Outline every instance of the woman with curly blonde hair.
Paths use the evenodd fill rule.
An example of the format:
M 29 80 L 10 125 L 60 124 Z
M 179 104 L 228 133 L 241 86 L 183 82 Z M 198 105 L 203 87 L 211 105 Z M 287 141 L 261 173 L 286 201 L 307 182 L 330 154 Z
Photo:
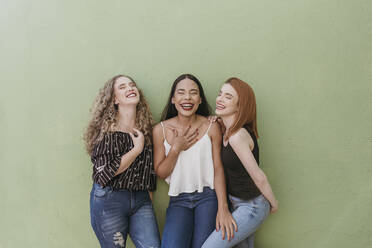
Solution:
M 158 228 L 149 192 L 156 189 L 156 176 L 154 171 L 151 140 L 152 118 L 148 105 L 141 91 L 130 77 L 122 75 L 118 75 L 109 80 L 100 91 L 92 108 L 92 117 L 84 136 L 87 151 L 93 164 L 93 186 L 90 197 L 90 203 L 91 223 L 94 231 L 102 247 L 125 247 L 127 236 L 129 234 L 136 247 L 160 247 L 160 240 Z

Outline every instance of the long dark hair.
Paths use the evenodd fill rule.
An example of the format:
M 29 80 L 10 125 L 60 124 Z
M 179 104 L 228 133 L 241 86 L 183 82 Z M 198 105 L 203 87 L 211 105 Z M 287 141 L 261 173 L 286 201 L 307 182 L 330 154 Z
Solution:
M 162 113 L 161 118 L 162 121 L 169 119 L 178 115 L 178 112 L 174 105 L 171 101 L 176 89 L 177 84 L 181 81 L 185 79 L 189 79 L 193 81 L 198 85 L 200 97 L 201 99 L 201 103 L 198 107 L 196 114 L 201 115 L 206 117 L 210 115 L 211 111 L 211 108 L 207 101 L 201 84 L 199 80 L 194 76 L 190 74 L 182 74 L 175 80 L 172 86 L 170 94 L 166 105 Z

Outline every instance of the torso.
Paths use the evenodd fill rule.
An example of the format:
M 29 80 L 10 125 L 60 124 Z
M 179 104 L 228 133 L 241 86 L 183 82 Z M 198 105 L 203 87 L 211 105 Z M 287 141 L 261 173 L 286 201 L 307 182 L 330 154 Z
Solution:
M 198 115 L 198 120 L 191 124 L 190 132 L 193 132 L 197 127 L 199 130 L 198 141 L 186 150 L 179 153 L 176 164 L 171 174 L 166 178 L 166 182 L 170 185 L 168 194 L 171 196 L 176 196 L 181 193 L 203 192 L 203 188 L 207 186 L 212 189 L 214 188 L 214 168 L 212 154 L 212 145 L 211 138 L 208 133 L 211 123 L 204 117 Z M 176 129 L 178 131 L 179 135 L 183 133 L 182 129 L 176 125 L 175 117 L 161 123 L 164 127 L 164 131 L 165 135 L 164 140 L 165 156 L 169 153 L 175 137 L 172 128 Z
M 166 142 L 171 146 L 173 145 L 174 135 L 174 131 L 173 133 L 172 129 L 178 130 L 177 131 L 179 135 L 183 133 L 185 128 L 186 127 L 179 126 L 177 123 L 177 119 L 178 118 L 174 117 L 172 118 L 162 122 L 165 128 L 165 138 Z M 199 134 L 197 138 L 199 140 L 205 135 L 210 123 L 205 117 L 197 115 L 197 120 L 191 124 L 191 129 L 190 127 L 189 133 L 193 132 L 196 129 L 198 129 Z
M 254 198 L 261 194 L 261 193 L 255 184 L 245 168 L 229 143 L 225 143 L 221 150 L 221 157 L 224 167 L 228 192 L 230 194 L 237 197 L 247 200 Z M 258 165 L 259 163 L 259 149 L 258 145 L 257 140 L 253 132 L 251 132 L 248 127 L 244 127 L 248 132 L 252 138 L 253 145 L 251 147 L 251 151 L 253 154 Z

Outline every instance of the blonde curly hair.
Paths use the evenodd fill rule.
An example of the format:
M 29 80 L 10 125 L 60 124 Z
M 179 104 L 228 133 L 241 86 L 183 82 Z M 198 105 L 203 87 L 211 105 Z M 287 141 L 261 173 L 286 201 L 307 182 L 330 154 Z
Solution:
M 104 86 L 100 90 L 98 95 L 95 100 L 91 109 L 92 118 L 89 123 L 84 136 L 85 146 L 88 154 L 91 155 L 95 145 L 103 139 L 105 133 L 114 131 L 113 128 L 117 121 L 117 116 L 118 110 L 117 105 L 115 105 L 114 85 L 117 79 L 121 77 L 125 77 L 131 80 L 135 83 L 133 79 L 125 75 L 117 75 L 106 82 Z M 139 102 L 136 107 L 136 121 L 135 119 L 136 126 L 144 135 L 146 145 L 151 145 L 152 138 L 152 132 L 153 118 L 149 107 L 141 90 L 137 87 L 140 97 Z

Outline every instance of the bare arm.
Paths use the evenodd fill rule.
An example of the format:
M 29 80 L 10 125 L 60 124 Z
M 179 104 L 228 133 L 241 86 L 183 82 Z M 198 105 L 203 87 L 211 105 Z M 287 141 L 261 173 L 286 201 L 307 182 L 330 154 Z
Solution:
M 226 230 L 228 240 L 234 237 L 234 228 L 237 232 L 237 225 L 230 212 L 228 208 L 226 192 L 225 176 L 221 159 L 220 154 L 222 139 L 221 131 L 219 126 L 217 123 L 213 123 L 209 132 L 212 140 L 212 152 L 214 168 L 214 185 L 218 201 L 218 212 L 216 218 L 216 228 L 218 231 L 221 227 L 221 231 L 222 237 L 224 239 Z
M 182 135 L 178 135 L 177 131 L 173 130 L 174 136 L 174 143 L 171 148 L 167 156 L 165 155 L 164 140 L 161 124 L 158 124 L 154 127 L 153 132 L 154 158 L 154 167 L 155 171 L 159 178 L 163 179 L 169 176 L 172 172 L 175 166 L 180 152 L 189 148 L 191 145 L 195 143 L 198 132 L 196 130 L 190 134 L 188 134 L 189 128 Z
M 237 155 L 247 171 L 250 176 L 258 188 L 265 197 L 271 204 L 271 212 L 273 213 L 277 211 L 278 203 L 274 195 L 265 173 L 259 168 L 257 163 L 251 151 L 250 143 L 254 142 L 253 141 L 249 133 L 242 127 L 239 131 L 234 134 L 229 138 L 229 142 L 234 151 Z

